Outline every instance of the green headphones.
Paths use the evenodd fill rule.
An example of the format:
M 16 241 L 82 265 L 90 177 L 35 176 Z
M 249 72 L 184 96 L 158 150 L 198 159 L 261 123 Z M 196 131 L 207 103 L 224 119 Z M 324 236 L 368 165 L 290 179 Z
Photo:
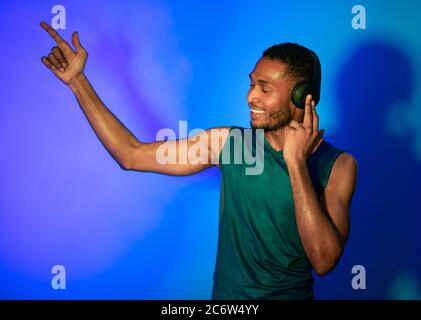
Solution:
M 291 95 L 291 99 L 293 103 L 296 107 L 305 110 L 305 100 L 307 95 L 311 94 L 317 106 L 320 99 L 321 77 L 321 65 L 319 60 L 317 56 L 313 51 L 309 50 L 312 56 L 312 79 L 309 81 L 304 81 L 297 83 L 292 91 Z

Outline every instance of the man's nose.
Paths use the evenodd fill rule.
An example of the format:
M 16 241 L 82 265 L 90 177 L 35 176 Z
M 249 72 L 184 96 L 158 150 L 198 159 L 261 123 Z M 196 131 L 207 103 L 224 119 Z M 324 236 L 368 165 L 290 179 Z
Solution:
M 248 94 L 247 99 L 249 104 L 254 103 L 258 103 L 258 96 L 255 91 L 252 87 Z

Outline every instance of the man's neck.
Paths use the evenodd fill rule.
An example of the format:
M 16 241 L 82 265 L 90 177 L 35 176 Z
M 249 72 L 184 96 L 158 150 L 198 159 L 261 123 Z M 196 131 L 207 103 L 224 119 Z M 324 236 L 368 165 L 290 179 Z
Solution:
M 278 151 L 283 150 L 284 146 L 285 138 L 285 127 L 280 128 L 280 129 L 272 131 L 265 131 L 265 137 L 274 150 Z

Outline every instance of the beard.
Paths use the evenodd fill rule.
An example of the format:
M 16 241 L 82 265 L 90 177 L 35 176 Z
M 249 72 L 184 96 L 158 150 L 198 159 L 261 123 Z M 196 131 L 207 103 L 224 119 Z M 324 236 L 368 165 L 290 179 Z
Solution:
M 260 121 L 261 122 L 253 126 L 252 120 L 250 120 L 250 127 L 254 129 L 263 129 L 266 131 L 275 131 L 282 128 L 289 123 L 292 119 L 292 112 L 289 107 L 285 107 L 278 111 L 275 112 L 271 111 L 266 111 L 264 115 L 264 119 Z

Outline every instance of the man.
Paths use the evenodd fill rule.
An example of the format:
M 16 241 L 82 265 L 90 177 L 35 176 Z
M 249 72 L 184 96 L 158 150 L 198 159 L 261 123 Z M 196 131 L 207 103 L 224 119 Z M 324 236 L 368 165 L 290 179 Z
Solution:
M 197 173 L 214 165 L 220 168 L 222 175 L 221 203 L 217 259 L 215 269 L 212 299 L 310 299 L 314 297 L 311 270 L 322 276 L 333 269 L 342 255 L 349 231 L 349 213 L 357 175 L 357 162 L 354 157 L 324 141 L 323 132 L 318 130 L 318 116 L 315 109 L 316 104 L 311 95 L 306 96 L 304 110 L 293 103 L 291 93 L 298 83 L 311 79 L 313 65 L 311 51 L 299 45 L 287 43 L 274 46 L 266 50 L 250 75 L 251 84 L 247 98 L 251 111 L 251 129 L 230 127 L 221 127 L 205 130 L 188 139 L 170 141 L 140 142 L 104 105 L 83 73 L 87 58 L 87 53 L 80 43 L 77 32 L 71 36 L 75 51 L 44 21 L 41 25 L 57 43 L 48 56 L 42 58 L 42 62 L 61 80 L 71 88 L 94 131 L 106 149 L 122 169 L 182 176 Z M 264 131 L 264 169 L 259 175 L 244 175 L 245 163 L 233 164 L 221 161 L 224 152 L 244 151 L 245 146 L 228 147 L 232 132 L 250 130 L 255 134 L 259 129 Z M 178 157 L 183 145 L 189 150 L 199 147 L 206 150 L 206 161 L 190 161 L 186 163 L 162 163 L 157 154 L 163 143 Z M 212 130 L 217 130 L 219 139 L 212 139 Z

